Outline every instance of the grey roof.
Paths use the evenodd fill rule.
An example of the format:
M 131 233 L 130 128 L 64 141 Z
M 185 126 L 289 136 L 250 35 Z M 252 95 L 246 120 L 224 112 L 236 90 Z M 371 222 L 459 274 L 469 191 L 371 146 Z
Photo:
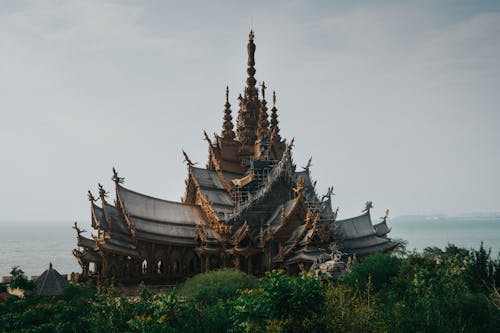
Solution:
M 96 245 L 96 244 L 95 240 L 90 239 L 83 236 L 79 235 L 77 244 L 78 246 L 90 249 L 93 249 Z
M 50 264 L 49 269 L 43 272 L 40 276 L 36 281 L 36 294 L 44 296 L 50 296 L 57 295 L 61 294 L 64 288 L 68 283 L 67 279 L 60 275 L 56 270 L 52 268 L 52 264 Z
M 194 236 L 192 239 L 190 238 L 171 237 L 167 235 L 161 235 L 141 232 L 137 231 L 136 233 L 136 237 L 141 240 L 156 243 L 170 245 L 174 245 L 190 247 L 195 247 L 195 243 Z
M 344 240 L 364 237 L 372 235 L 375 235 L 375 230 L 372 225 L 370 216 L 368 212 L 367 212 L 359 216 L 343 220 L 337 220 L 335 223 L 338 227 L 341 234 Z
M 102 260 L 100 256 L 93 250 L 89 249 L 85 249 L 82 254 L 81 253 L 80 259 L 85 262 L 95 262 L 100 263 Z
M 388 227 L 386 220 L 383 220 L 383 221 L 379 223 L 374 225 L 374 227 L 376 231 L 377 236 L 384 236 L 390 232 L 391 230 L 392 229 Z
M 201 210 L 198 206 L 164 200 L 152 197 L 136 192 L 130 190 L 120 185 L 117 185 L 118 196 L 125 209 L 126 213 L 132 216 L 152 221 L 165 222 L 172 224 L 191 225 L 202 222 L 204 220 Z
M 191 170 L 192 174 L 196 179 L 202 193 L 207 197 L 209 202 L 214 205 L 213 207 L 216 212 L 232 212 L 233 202 L 231 196 L 227 191 L 220 179 L 216 171 L 193 167 Z M 225 172 L 223 174 L 225 179 L 229 182 L 233 179 L 240 177 L 240 175 Z
M 129 234 L 131 233 L 117 208 L 112 205 L 105 203 L 104 206 L 104 210 L 106 214 L 110 220 L 111 221 L 112 231 L 116 233 Z
M 387 241 L 387 242 L 380 244 L 368 247 L 363 248 L 351 249 L 344 249 L 345 252 L 350 255 L 355 254 L 359 256 L 360 255 L 365 255 L 372 254 L 379 251 L 387 251 L 391 250 L 396 247 L 398 243 L 391 241 Z
M 271 227 L 272 225 L 274 230 L 277 229 L 281 222 L 281 212 L 283 207 L 285 211 L 285 215 L 288 216 L 292 209 L 294 208 L 295 200 L 289 200 L 284 203 L 285 204 L 278 205 L 271 216 L 267 221 L 266 224 L 270 223 Z
M 356 239 L 344 240 L 341 246 L 345 249 L 356 249 L 365 248 L 377 245 L 383 244 L 388 242 L 388 239 L 375 236 L 367 236 L 369 237 L 365 237 Z
M 92 214 L 96 221 L 101 227 L 103 230 L 126 234 L 130 234 L 128 228 L 123 221 L 117 208 L 107 203 L 104 205 L 104 209 L 100 207 L 95 204 L 92 205 Z M 106 214 L 109 219 L 111 226 L 109 224 L 106 218 Z
M 100 248 L 117 254 L 134 257 L 139 257 L 139 253 L 138 252 L 133 244 L 122 242 L 124 241 L 117 240 L 113 238 L 111 238 L 100 244 Z
M 285 260 L 285 264 L 292 264 L 300 262 L 306 262 L 323 261 L 329 259 L 330 255 L 315 246 L 309 246 L 307 247 L 303 247 L 295 250 L 291 256 Z M 276 257 L 272 259 L 274 261 L 278 258 Z
M 133 223 L 137 232 L 141 232 L 165 236 L 194 239 L 195 235 L 195 228 L 196 224 L 192 222 L 190 223 L 186 221 L 186 223 L 176 223 L 162 222 L 147 220 L 135 217 L 130 217 L 131 222 Z
M 191 169 L 192 174 L 195 176 L 198 183 L 201 187 L 211 188 L 215 189 L 226 190 L 224 186 L 220 180 L 218 173 L 216 171 L 193 167 Z M 234 179 L 242 177 L 242 175 L 228 172 L 222 172 L 223 176 L 227 182 L 229 182 Z

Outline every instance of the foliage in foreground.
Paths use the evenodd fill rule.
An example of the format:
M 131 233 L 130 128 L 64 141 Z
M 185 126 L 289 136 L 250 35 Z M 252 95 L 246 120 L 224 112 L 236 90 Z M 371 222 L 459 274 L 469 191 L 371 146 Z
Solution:
M 129 299 L 116 296 L 112 287 L 105 288 L 86 285 L 69 285 L 60 297 L 40 297 L 28 294 L 24 298 L 10 297 L 0 307 L 0 332 L 254 332 L 496 332 L 500 324 L 500 297 L 498 293 L 500 270 L 500 259 L 492 259 L 491 254 L 481 246 L 479 250 L 469 250 L 450 245 L 446 249 L 428 248 L 422 253 L 411 253 L 402 258 L 383 254 L 374 255 L 357 264 L 338 282 L 322 282 L 309 275 L 292 278 L 277 270 L 259 280 L 234 270 L 223 270 L 197 276 L 189 280 L 176 291 L 153 296 L 144 286 L 138 299 Z

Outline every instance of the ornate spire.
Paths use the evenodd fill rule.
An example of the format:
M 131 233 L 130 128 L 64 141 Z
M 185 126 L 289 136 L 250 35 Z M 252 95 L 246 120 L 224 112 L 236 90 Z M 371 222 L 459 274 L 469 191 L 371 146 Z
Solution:
M 235 134 L 233 130 L 232 116 L 231 113 L 232 112 L 230 108 L 231 106 L 229 102 L 229 89 L 227 85 L 226 90 L 226 100 L 224 112 L 224 120 L 223 125 L 222 138 L 228 140 L 232 140 L 235 138 Z
M 255 54 L 256 46 L 254 43 L 254 34 L 252 29 L 249 35 L 249 40 L 247 46 L 248 55 L 247 70 L 248 77 L 246 81 L 247 85 L 245 93 L 246 97 L 252 99 L 252 97 L 257 97 L 256 80 L 254 76 L 256 72 L 255 65 Z
M 278 117 L 276 105 L 276 93 L 277 92 L 273 91 L 273 106 L 271 110 L 271 124 L 270 128 L 274 135 L 279 137 Z
M 248 165 L 248 161 L 253 158 L 255 144 L 258 137 L 257 134 L 260 103 L 256 86 L 255 71 L 255 51 L 256 47 L 254 43 L 254 35 L 252 30 L 249 36 L 249 40 L 247 46 L 248 56 L 247 69 L 248 77 L 247 77 L 245 90 L 243 96 L 240 100 L 240 108 L 238 112 L 236 134 L 237 139 L 241 144 L 239 148 L 239 156 L 241 165 L 245 167 Z
M 266 87 L 264 82 L 262 82 L 262 98 L 259 113 L 257 134 L 259 139 L 263 139 L 264 137 L 268 136 L 269 130 L 269 125 L 267 109 L 265 97 L 265 91 Z

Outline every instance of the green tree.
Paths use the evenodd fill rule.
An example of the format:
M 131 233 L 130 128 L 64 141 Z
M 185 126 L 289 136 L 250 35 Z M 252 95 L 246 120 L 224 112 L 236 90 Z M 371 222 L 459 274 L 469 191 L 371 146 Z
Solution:
M 10 273 L 12 278 L 10 283 L 9 285 L 11 289 L 15 289 L 18 288 L 26 292 L 30 292 L 34 290 L 35 289 L 35 285 L 33 281 L 28 279 L 25 275 L 23 270 L 18 266 L 14 266 L 11 271 Z

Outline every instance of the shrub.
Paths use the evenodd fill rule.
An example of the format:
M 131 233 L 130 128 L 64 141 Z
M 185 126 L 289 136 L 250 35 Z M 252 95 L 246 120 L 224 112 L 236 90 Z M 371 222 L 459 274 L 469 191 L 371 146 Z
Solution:
M 267 278 L 261 280 L 261 287 L 250 290 L 245 290 L 235 302 L 234 317 L 234 332 L 266 332 L 271 330 L 278 331 L 282 330 L 288 332 L 323 332 L 325 328 L 321 319 L 325 297 L 325 287 L 317 278 L 310 275 L 305 275 L 295 278 L 288 276 L 282 271 L 274 271 L 267 274 Z
M 257 284 L 257 279 L 240 271 L 233 269 L 225 269 L 223 270 L 218 270 L 207 273 L 197 275 L 187 280 L 182 286 L 180 290 L 180 294 L 197 302 L 204 305 L 214 305 L 220 300 L 228 300 L 238 296 L 238 291 L 248 288 L 254 288 Z
M 362 262 L 356 263 L 351 267 L 351 271 L 345 274 L 341 279 L 343 284 L 347 286 L 352 290 L 359 293 L 364 293 L 369 279 L 371 279 L 371 286 L 374 292 L 379 291 L 385 284 L 389 283 L 394 276 L 398 273 L 401 266 L 401 259 L 387 254 L 379 253 L 364 259 Z

